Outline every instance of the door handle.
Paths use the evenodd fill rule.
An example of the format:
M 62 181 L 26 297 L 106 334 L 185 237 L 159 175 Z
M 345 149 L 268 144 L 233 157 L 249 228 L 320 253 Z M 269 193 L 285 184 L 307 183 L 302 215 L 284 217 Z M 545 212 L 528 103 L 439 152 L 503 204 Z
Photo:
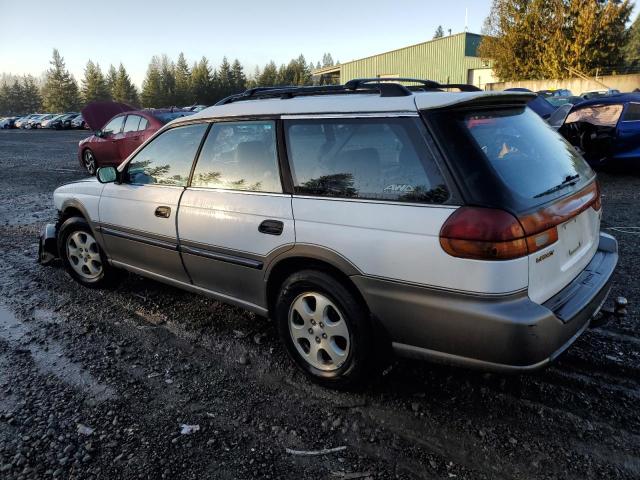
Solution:
M 283 231 L 284 226 L 283 222 L 276 220 L 264 220 L 259 226 L 258 230 L 262 233 L 272 235 L 281 235 Z
M 155 215 L 156 217 L 165 218 L 169 218 L 171 213 L 171 208 L 167 206 L 158 206 L 155 211 Z

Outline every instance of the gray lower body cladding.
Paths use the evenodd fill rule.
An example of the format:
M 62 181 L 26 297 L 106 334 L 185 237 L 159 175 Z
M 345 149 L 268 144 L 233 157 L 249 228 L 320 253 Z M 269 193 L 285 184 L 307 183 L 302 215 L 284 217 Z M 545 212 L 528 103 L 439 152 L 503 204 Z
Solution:
M 362 293 L 371 311 L 389 333 L 395 351 L 400 355 L 492 370 L 527 370 L 541 367 L 553 360 L 576 340 L 605 301 L 610 289 L 611 277 L 618 260 L 617 243 L 613 237 L 601 234 L 598 251 L 585 270 L 559 293 L 543 304 L 538 304 L 529 299 L 526 291 L 504 296 L 479 296 L 433 289 L 358 275 L 351 277 Z

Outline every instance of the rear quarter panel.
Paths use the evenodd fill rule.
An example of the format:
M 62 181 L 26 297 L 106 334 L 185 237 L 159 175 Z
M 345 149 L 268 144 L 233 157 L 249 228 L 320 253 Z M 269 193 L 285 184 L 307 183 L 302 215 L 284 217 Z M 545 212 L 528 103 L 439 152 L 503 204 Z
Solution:
M 296 243 L 314 244 L 329 248 L 343 256 L 365 275 L 373 276 L 444 289 L 485 294 L 501 294 L 525 289 L 528 284 L 528 258 L 497 262 L 489 262 L 451 257 L 440 247 L 439 233 L 443 224 L 457 207 L 369 202 L 321 198 L 293 197 L 293 205 L 296 233 Z

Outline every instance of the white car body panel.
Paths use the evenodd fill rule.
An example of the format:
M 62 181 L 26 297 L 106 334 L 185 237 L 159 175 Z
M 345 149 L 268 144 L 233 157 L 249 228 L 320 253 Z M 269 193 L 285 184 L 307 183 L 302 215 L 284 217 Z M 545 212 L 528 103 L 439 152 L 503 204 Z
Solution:
M 64 185 L 62 185 L 54 191 L 54 204 L 58 210 L 62 210 L 63 204 L 67 201 L 73 200 L 81 204 L 84 208 L 87 215 L 89 215 L 89 221 L 97 221 L 99 217 L 99 207 L 100 197 L 105 185 L 100 183 L 94 178 L 89 179 Z
M 178 229 L 180 233 L 180 239 L 265 256 L 280 246 L 295 243 L 295 235 L 290 195 L 253 194 L 244 192 L 197 188 L 188 188 L 182 197 L 178 219 Z M 262 221 L 269 219 L 278 220 L 284 223 L 283 233 L 279 235 L 266 235 L 259 232 L 258 227 Z
M 577 276 L 587 265 L 593 257 L 598 247 L 600 229 L 601 211 L 597 212 L 593 208 L 589 208 L 580 214 L 566 222 L 557 226 L 558 234 L 558 241 L 551 245 L 529 256 L 529 296 L 534 302 L 543 303 L 561 290 Z
M 333 249 L 350 261 L 364 274 L 439 288 L 487 294 L 499 294 L 526 289 L 528 280 L 528 260 L 524 258 L 502 262 L 488 262 L 451 257 L 439 245 L 439 232 L 446 219 L 455 211 L 456 207 L 334 200 L 317 198 L 293 197 L 293 204 L 297 242 L 315 244 Z

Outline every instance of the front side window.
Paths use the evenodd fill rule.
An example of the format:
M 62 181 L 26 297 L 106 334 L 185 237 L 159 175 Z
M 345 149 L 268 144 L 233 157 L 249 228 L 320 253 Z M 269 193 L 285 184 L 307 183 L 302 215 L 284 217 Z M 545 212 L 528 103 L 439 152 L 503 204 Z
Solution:
M 107 124 L 103 129 L 103 134 L 110 135 L 119 133 L 122 129 L 123 124 L 125 116 L 119 116 L 114 118 L 110 121 Z
M 287 121 L 285 129 L 289 158 L 292 164 L 295 192 L 299 194 L 349 198 L 432 203 L 444 203 L 449 196 L 444 180 L 425 141 L 417 119 L 413 118 L 357 118 L 353 119 L 320 119 Z
M 194 171 L 192 186 L 210 188 L 278 193 L 282 192 L 279 172 L 276 146 L 275 123 L 271 121 L 246 121 L 244 122 L 221 122 L 213 125 L 205 142 Z
M 183 186 L 187 184 L 194 158 L 207 126 L 206 124 L 196 124 L 169 129 L 155 138 L 136 154 L 128 166 L 128 183 L 135 184 L 153 184 L 177 186 Z
M 137 131 L 139 123 L 140 123 L 141 117 L 137 115 L 128 115 L 125 122 L 124 127 L 123 133 L 127 133 Z

